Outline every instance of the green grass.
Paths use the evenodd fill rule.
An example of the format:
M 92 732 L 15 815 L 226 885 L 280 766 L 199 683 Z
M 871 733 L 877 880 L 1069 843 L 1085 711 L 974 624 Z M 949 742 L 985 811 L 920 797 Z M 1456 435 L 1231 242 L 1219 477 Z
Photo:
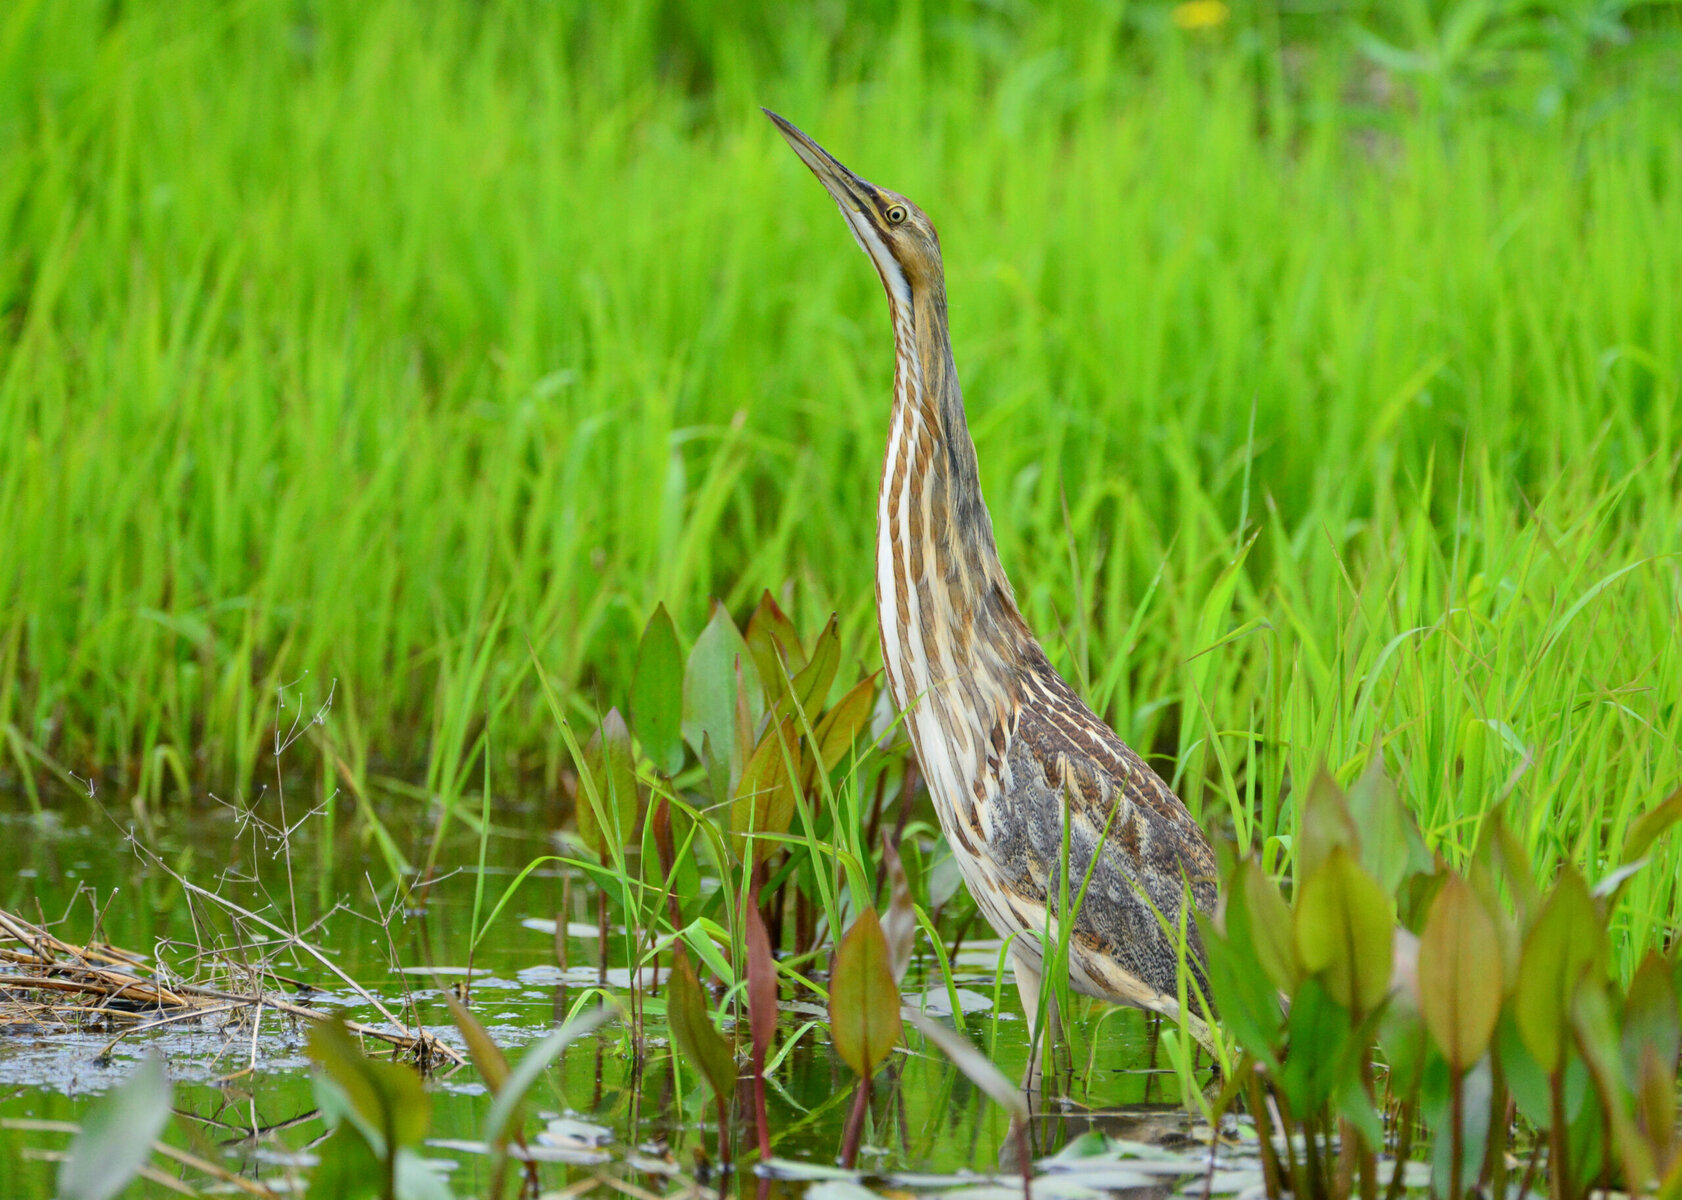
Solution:
M 1543 873 L 1560 858 L 1603 872 L 1631 819 L 1682 783 L 1682 437 L 1682 97 L 1675 9 L 1632 6 L 1622 42 L 1580 18 L 1624 6 L 1556 4 L 1572 18 L 1463 29 L 1471 5 L 1349 12 L 1316 22 L 1242 4 L 1221 29 L 1188 35 L 1157 4 L 1035 12 L 938 4 L 912 18 L 691 14 L 644 6 L 607 19 L 570 4 L 160 5 L 26 3 L 0 14 L 0 724 L 11 770 L 98 777 L 109 800 L 248 783 L 270 760 L 277 688 L 312 711 L 333 690 L 324 736 L 352 774 L 426 772 L 430 789 L 457 793 L 477 777 L 475 739 L 495 709 L 500 779 L 554 780 L 570 756 L 529 668 L 528 638 L 569 710 L 587 715 L 624 699 L 642 623 L 661 600 L 692 639 L 717 594 L 742 618 L 762 588 L 782 586 L 808 634 L 838 609 L 849 659 L 874 661 L 873 498 L 888 405 L 890 345 L 879 288 L 828 203 L 754 106 L 783 111 L 862 173 L 922 202 L 943 230 L 958 359 L 1004 562 L 1053 656 L 1206 819 L 1286 862 L 1300 786 L 1323 760 L 1347 780 L 1380 751 L 1432 843 L 1454 857 L 1471 846 L 1481 814 L 1503 802 Z M 1619 914 L 1634 948 L 1676 931 L 1682 854 L 1670 847 L 1629 891 Z

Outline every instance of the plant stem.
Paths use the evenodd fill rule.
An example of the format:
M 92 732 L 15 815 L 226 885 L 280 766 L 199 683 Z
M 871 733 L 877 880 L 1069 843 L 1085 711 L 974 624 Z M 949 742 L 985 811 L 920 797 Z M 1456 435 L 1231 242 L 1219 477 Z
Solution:
M 1451 1143 L 1450 1176 L 1448 1187 L 1448 1200 L 1460 1200 L 1462 1193 L 1464 1145 L 1464 1070 L 1455 1067 L 1451 1076 Z
M 862 1129 L 867 1109 L 869 1092 L 869 1080 L 861 1079 L 858 1084 L 854 1100 L 845 1131 L 842 1154 L 842 1165 L 849 1170 L 853 1169 L 862 1136 Z

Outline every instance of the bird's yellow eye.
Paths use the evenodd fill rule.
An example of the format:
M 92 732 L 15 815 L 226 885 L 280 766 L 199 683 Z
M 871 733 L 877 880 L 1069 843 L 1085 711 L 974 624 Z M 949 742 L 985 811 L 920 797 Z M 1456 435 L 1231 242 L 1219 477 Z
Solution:
M 897 204 L 889 207 L 886 212 L 886 217 L 890 224 L 896 225 L 901 224 L 907 219 L 907 211 L 905 207 Z

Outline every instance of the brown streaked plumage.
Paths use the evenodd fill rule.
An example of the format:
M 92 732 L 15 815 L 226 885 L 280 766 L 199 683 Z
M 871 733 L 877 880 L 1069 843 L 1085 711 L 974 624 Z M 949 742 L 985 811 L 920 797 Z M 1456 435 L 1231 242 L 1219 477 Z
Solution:
M 1208 841 L 1170 787 L 1088 708 L 1051 665 L 1022 616 L 998 558 L 951 351 L 938 235 L 925 214 L 904 197 L 860 179 L 785 119 L 766 111 L 785 138 L 834 198 L 856 239 L 875 265 L 889 299 L 896 359 L 892 412 L 878 504 L 876 587 L 883 657 L 892 698 L 902 712 L 944 831 L 980 909 L 1001 936 L 1023 933 L 1011 945 L 1025 1009 L 1036 1012 L 1042 956 L 1038 937 L 1057 902 L 1065 797 L 1068 811 L 1070 895 L 1092 871 L 1090 884 L 1071 931 L 1071 984 L 1082 993 L 1178 1016 L 1179 956 L 1163 925 L 1178 929 L 1187 890 L 1200 910 L 1211 911 L 1216 901 L 1215 862 Z M 1202 948 L 1188 913 L 1187 963 L 1198 990 L 1207 995 Z M 1208 1028 L 1197 1014 L 1185 1014 L 1191 1032 L 1207 1041 Z

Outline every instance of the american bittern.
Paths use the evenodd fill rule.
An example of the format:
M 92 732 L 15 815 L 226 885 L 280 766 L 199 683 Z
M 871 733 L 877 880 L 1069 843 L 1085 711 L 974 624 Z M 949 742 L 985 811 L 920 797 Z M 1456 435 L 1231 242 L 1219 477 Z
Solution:
M 904 718 L 940 822 L 979 909 L 1001 936 L 1009 938 L 1023 1005 L 1032 1020 L 1039 1007 L 1043 931 L 1058 936 L 1054 918 L 1064 888 L 1059 867 L 1066 860 L 1070 898 L 1091 878 L 1070 932 L 1070 983 L 1077 992 L 1179 1018 L 1179 963 L 1186 962 L 1194 995 L 1207 996 L 1202 946 L 1182 902 L 1187 893 L 1206 912 L 1216 903 L 1214 854 L 1200 829 L 1169 786 L 1085 704 L 1051 664 L 1020 612 L 998 557 L 952 355 L 939 239 L 929 218 L 905 197 L 862 180 L 789 122 L 766 110 L 795 151 L 834 198 L 855 238 L 876 267 L 888 297 L 896 354 L 892 411 L 878 502 L 876 588 L 882 652 L 891 696 Z M 1184 1018 L 1199 1041 L 1208 1041 L 1208 1028 L 1196 1010 Z M 1187 929 L 1186 953 L 1177 953 L 1177 930 Z

